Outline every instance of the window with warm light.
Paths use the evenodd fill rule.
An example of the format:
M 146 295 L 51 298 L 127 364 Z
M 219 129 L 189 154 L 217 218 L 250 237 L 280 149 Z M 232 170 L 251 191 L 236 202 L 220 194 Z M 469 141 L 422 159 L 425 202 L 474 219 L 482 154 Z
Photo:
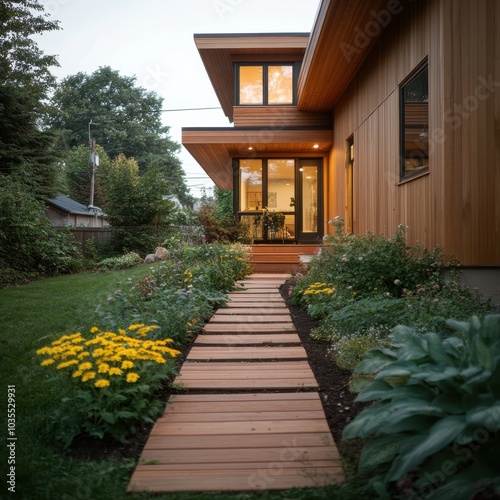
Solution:
M 237 71 L 236 70 L 237 105 L 293 105 L 295 101 L 296 76 L 298 72 L 296 68 L 297 63 L 279 64 L 246 64 L 240 63 L 236 65 Z
M 403 83 L 400 88 L 401 118 L 401 180 L 405 180 L 421 173 L 429 172 L 429 104 L 428 81 L 428 65 L 426 61 L 415 69 L 412 73 Z

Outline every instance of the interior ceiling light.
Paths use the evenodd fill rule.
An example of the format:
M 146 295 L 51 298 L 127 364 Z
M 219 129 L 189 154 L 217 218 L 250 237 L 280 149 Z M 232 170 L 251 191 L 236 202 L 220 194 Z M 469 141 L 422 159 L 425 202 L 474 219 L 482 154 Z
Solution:
M 318 149 L 319 148 L 319 144 L 314 144 L 313 147 L 314 149 Z
M 254 147 L 250 146 L 249 145 L 248 150 L 253 150 L 253 148 Z

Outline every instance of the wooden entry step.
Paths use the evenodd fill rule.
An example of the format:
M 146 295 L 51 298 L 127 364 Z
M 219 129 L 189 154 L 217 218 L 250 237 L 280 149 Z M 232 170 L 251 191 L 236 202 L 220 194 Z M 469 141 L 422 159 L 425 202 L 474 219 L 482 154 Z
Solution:
M 284 490 L 296 487 L 317 487 L 344 481 L 341 460 L 325 420 L 321 402 L 317 393 L 289 393 L 255 394 L 176 395 L 171 397 L 171 404 L 167 405 L 164 415 L 156 422 L 129 484 L 128 492 L 149 491 L 153 493 L 191 491 L 245 491 Z
M 298 271 L 302 268 L 301 257 L 304 255 L 309 257 L 313 255 L 321 248 L 321 244 L 259 244 L 251 246 L 251 251 L 248 259 L 254 270 L 254 273 L 289 273 Z

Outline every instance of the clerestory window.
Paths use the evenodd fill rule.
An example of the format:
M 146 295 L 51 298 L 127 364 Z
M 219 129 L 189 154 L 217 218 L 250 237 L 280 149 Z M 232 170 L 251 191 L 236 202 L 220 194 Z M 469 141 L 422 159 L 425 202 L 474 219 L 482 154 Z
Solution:
M 236 85 L 237 105 L 293 105 L 295 102 L 295 92 L 297 75 L 298 75 L 297 63 L 265 63 L 261 64 L 253 63 L 238 63 L 236 66 Z

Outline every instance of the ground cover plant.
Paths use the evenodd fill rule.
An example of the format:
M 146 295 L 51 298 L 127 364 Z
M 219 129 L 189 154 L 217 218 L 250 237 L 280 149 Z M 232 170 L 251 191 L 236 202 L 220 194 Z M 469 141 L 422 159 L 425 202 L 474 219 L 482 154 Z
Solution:
M 466 320 L 474 314 L 483 315 L 491 309 L 489 303 L 481 303 L 476 290 L 471 290 L 460 281 L 457 264 L 452 258 L 446 257 L 439 248 L 431 250 L 416 246 L 411 247 L 406 244 L 406 226 L 400 225 L 391 238 L 369 233 L 355 236 L 345 234 L 343 220 L 337 218 L 329 222 L 334 227 L 334 234 L 327 239 L 319 254 L 312 261 L 307 274 L 295 276 L 292 297 L 295 304 L 305 307 L 312 317 L 320 319 L 320 324 L 313 334 L 315 338 L 332 342 L 332 353 L 339 365 L 347 369 L 354 369 L 368 350 L 377 345 L 383 345 L 391 329 L 400 324 L 410 325 L 420 331 L 435 329 L 451 332 L 446 319 Z
M 358 395 L 357 401 L 377 403 L 359 414 L 344 430 L 345 439 L 362 438 L 367 439 L 360 458 L 360 472 L 371 475 L 370 481 L 381 498 L 397 498 L 401 497 L 441 499 L 497 498 L 500 493 L 500 476 L 497 465 L 500 457 L 500 329 L 500 315 L 487 315 L 481 323 L 477 317 L 468 322 L 448 321 L 455 334 L 450 335 L 428 332 L 422 335 L 409 327 L 396 327 L 390 337 L 392 347 L 372 350 L 367 358 L 356 368 L 356 373 L 372 378 L 370 382 Z
M 331 222 L 335 231 L 305 274 L 296 276 L 291 282 L 290 297 L 319 321 L 310 337 L 331 344 L 330 353 L 338 366 L 355 372 L 350 389 L 360 393 L 356 401 L 368 406 L 345 429 L 343 438 L 363 444 L 358 470 L 361 480 L 371 485 L 363 494 L 385 498 L 496 498 L 500 493 L 500 478 L 492 466 L 500 459 L 498 401 L 500 317 L 491 314 L 493 309 L 489 301 L 481 302 L 476 290 L 472 291 L 459 281 L 454 260 L 445 258 L 441 251 L 406 246 L 406 227 L 400 226 L 390 240 L 374 234 L 351 236 L 343 235 L 343 222 L 338 218 Z

